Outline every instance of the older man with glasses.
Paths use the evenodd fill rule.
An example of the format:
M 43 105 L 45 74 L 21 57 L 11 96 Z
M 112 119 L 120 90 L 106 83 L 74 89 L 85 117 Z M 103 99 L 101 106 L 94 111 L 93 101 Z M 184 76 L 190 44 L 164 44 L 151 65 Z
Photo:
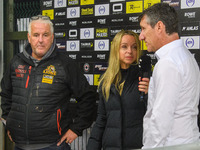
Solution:
M 30 150 L 34 149 L 43 150 L 70 150 L 69 144 L 73 142 L 78 136 L 82 134 L 82 131 L 90 126 L 92 122 L 92 118 L 95 106 L 96 99 L 96 93 L 93 88 L 92 89 L 76 64 L 67 56 L 65 52 L 57 52 L 54 37 L 54 31 L 52 21 L 46 16 L 39 15 L 31 18 L 28 30 L 28 41 L 23 52 L 16 55 L 11 61 L 6 72 L 4 74 L 1 84 L 2 90 L 0 94 L 2 98 L 1 100 L 2 116 L 9 137 L 11 141 L 15 142 L 15 150 Z M 76 98 L 78 107 L 77 117 L 72 119 L 72 118 L 69 112 L 69 107 L 70 99 L 72 95 Z

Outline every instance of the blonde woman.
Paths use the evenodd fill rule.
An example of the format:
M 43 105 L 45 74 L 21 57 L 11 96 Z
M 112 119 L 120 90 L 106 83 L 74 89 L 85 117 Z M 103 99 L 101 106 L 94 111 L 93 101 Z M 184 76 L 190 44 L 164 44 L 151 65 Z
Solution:
M 100 80 L 99 89 L 100 101 L 99 99 L 98 112 L 96 122 L 92 130 L 91 136 L 88 141 L 87 150 L 101 150 L 103 147 L 103 150 L 124 150 L 140 148 L 142 147 L 143 120 L 144 114 L 145 116 L 146 108 L 144 102 L 140 101 L 139 95 L 140 91 L 147 93 L 148 89 L 149 79 L 144 77 L 139 83 L 139 71 L 138 62 L 141 55 L 140 42 L 137 34 L 131 31 L 123 30 L 117 33 L 112 42 L 111 47 L 110 54 L 109 63 L 107 71 L 103 74 Z

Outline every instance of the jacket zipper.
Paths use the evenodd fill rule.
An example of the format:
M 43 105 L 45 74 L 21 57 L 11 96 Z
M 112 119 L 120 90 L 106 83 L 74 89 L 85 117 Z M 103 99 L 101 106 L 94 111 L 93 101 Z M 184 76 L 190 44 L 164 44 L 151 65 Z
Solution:
M 29 66 L 29 70 L 28 68 L 29 73 L 27 77 L 27 79 L 25 87 L 26 89 L 28 86 L 29 80 L 31 72 L 32 66 Z
M 60 124 L 61 116 L 61 109 L 58 109 L 57 112 L 57 126 L 59 134 L 60 135 L 61 135 L 61 131 L 62 131 Z
M 28 116 L 29 112 L 29 106 L 32 95 L 32 85 L 31 83 L 31 88 L 30 86 L 28 91 L 30 91 L 27 93 L 30 93 L 28 97 L 28 100 L 26 104 L 26 131 L 25 129 L 26 133 L 26 140 L 27 138 L 26 143 L 29 144 L 28 133 L 28 118 L 29 114 Z M 32 66 L 29 66 L 28 72 L 30 73 L 28 74 L 26 83 L 25 88 L 28 88 L 30 76 L 31 72 Z M 32 82 L 33 84 L 33 81 L 31 81 Z

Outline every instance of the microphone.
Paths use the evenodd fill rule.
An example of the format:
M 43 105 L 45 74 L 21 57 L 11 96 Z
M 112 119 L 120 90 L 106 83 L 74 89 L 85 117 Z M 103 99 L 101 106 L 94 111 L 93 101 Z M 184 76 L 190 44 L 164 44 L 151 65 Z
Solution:
M 150 78 L 151 74 L 151 67 L 152 69 L 151 64 L 151 57 L 146 55 L 144 55 L 139 59 L 139 63 L 140 75 L 141 79 L 144 78 Z M 140 92 L 140 101 L 144 101 L 144 97 L 145 93 L 144 92 Z

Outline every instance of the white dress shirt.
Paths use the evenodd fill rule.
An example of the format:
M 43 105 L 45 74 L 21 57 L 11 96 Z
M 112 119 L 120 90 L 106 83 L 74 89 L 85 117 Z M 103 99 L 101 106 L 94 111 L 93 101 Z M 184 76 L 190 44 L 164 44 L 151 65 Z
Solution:
M 144 119 L 143 145 L 142 149 L 174 145 L 190 143 L 195 142 L 199 140 L 199 132 L 197 124 L 198 106 L 200 98 L 200 73 L 199 68 L 196 61 L 191 53 L 184 46 L 181 39 L 179 39 L 168 44 L 164 46 L 157 50 L 155 54 L 158 60 L 155 66 L 152 76 L 150 80 L 148 96 L 148 107 Z

